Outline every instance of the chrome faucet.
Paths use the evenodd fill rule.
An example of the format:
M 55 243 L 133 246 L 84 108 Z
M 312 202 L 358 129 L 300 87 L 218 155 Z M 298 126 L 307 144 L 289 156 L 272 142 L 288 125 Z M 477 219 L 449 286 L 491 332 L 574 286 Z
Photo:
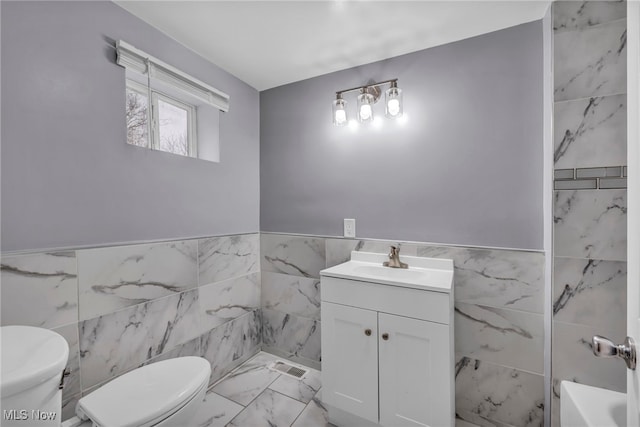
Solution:
M 408 264 L 401 262 L 399 258 L 400 248 L 399 244 L 396 246 L 390 246 L 389 261 L 383 262 L 383 266 L 387 267 L 396 268 L 401 268 L 406 269 L 408 268 Z

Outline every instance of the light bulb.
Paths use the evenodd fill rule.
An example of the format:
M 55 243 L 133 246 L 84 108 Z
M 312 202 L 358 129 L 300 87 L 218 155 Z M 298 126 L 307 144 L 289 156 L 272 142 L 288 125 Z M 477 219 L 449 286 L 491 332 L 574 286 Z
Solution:
M 400 104 L 398 99 L 392 98 L 394 99 L 390 99 L 387 105 L 387 110 L 390 116 L 397 116 L 400 111 Z
M 399 118 L 403 116 L 403 105 L 402 99 L 403 97 L 401 89 L 397 87 L 397 81 L 392 81 L 391 86 L 385 93 L 386 103 L 385 114 L 388 118 L 395 119 Z
M 362 120 L 368 120 L 371 118 L 372 112 L 371 107 L 369 104 L 365 104 L 360 106 L 360 116 Z
M 375 100 L 373 96 L 369 93 L 367 93 L 365 88 L 361 88 L 361 94 L 357 97 L 358 107 L 358 120 L 362 123 L 367 123 L 372 121 L 374 117 L 373 106 Z
M 345 102 L 338 93 L 337 99 L 333 101 L 332 105 L 333 117 L 333 121 L 334 125 L 339 126 L 343 126 L 347 124 L 346 101 Z

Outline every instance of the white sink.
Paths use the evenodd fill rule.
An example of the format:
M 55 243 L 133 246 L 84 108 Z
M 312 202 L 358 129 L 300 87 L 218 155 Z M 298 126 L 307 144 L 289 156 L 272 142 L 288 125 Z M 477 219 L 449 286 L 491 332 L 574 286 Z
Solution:
M 450 293 L 453 282 L 453 260 L 439 259 L 400 255 L 400 260 L 410 265 L 407 269 L 384 267 L 383 262 L 388 261 L 388 256 L 384 254 L 352 251 L 351 260 L 342 264 L 321 271 L 321 276 L 332 277 L 377 283 L 389 285 Z
M 403 269 L 386 267 L 379 265 L 356 265 L 354 268 L 354 273 L 360 275 L 370 277 L 377 277 L 408 282 L 424 282 L 429 281 L 430 277 L 433 276 L 433 270 L 417 268 Z
M 626 394 L 567 381 L 562 381 L 560 402 L 562 427 L 626 427 Z

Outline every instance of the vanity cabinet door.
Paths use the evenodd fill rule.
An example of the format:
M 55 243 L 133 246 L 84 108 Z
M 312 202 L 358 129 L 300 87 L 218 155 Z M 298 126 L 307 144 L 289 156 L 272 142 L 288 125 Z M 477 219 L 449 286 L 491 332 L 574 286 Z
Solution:
M 395 315 L 379 313 L 379 375 L 380 405 L 380 424 L 389 427 L 412 426 L 453 426 L 454 418 L 451 378 L 453 374 L 449 330 L 449 326 Z
M 322 326 L 322 377 L 324 402 L 335 407 L 373 422 L 378 423 L 378 341 L 377 312 L 323 301 L 321 306 Z

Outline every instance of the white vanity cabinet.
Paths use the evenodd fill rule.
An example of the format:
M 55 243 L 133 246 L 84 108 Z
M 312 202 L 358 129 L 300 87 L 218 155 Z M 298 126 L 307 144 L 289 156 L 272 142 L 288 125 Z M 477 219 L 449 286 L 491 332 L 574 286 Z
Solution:
M 323 401 L 367 420 L 378 423 L 378 313 L 371 310 L 365 310 L 322 301 L 321 305 L 322 365 Z
M 381 425 L 389 427 L 410 426 L 454 426 L 453 298 L 452 289 L 453 267 L 451 260 L 435 260 L 415 257 L 402 257 L 410 266 L 409 270 L 391 270 L 363 260 L 386 259 L 378 254 L 353 253 L 351 261 L 321 272 L 321 314 L 323 403 L 327 406 L 330 422 L 339 426 L 369 426 Z M 435 286 L 421 285 L 428 280 Z M 433 268 L 419 268 L 416 264 Z

